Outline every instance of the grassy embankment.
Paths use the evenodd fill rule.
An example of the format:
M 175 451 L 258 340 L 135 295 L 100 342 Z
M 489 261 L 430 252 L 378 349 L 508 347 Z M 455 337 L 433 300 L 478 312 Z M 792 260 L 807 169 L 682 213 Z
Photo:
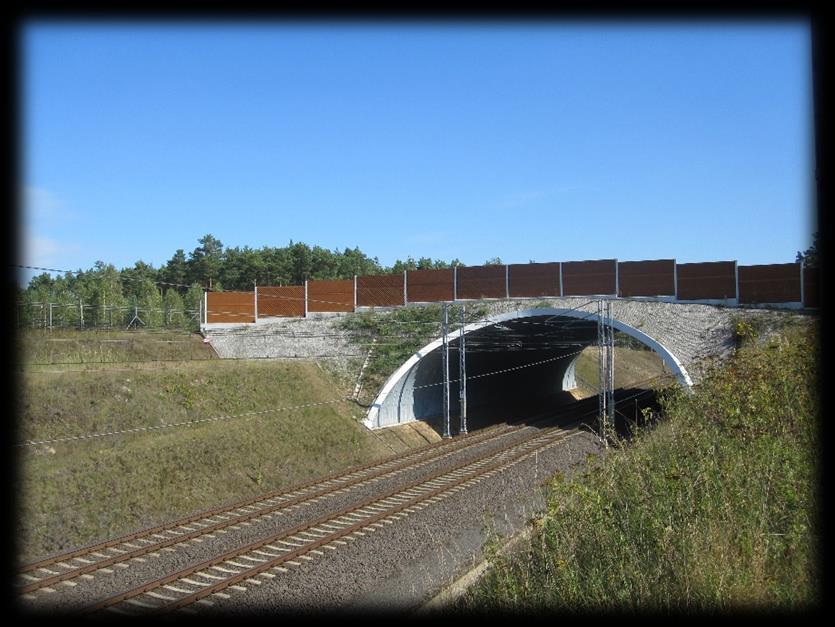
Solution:
M 18 552 L 24 561 L 141 528 L 216 505 L 296 484 L 393 453 L 358 423 L 362 409 L 342 399 L 351 393 L 351 382 L 339 381 L 312 362 L 218 360 L 198 335 L 153 332 L 39 331 L 21 334 L 22 370 L 18 375 L 20 412 L 12 442 L 51 440 L 81 435 L 140 430 L 79 440 L 64 440 L 17 448 Z M 333 400 L 337 402 L 311 407 L 271 411 Z
M 614 363 L 614 385 L 616 389 L 629 388 L 654 389 L 673 380 L 671 372 L 655 352 L 641 345 L 624 334 L 616 331 L 614 339 L 615 343 L 613 363 Z M 586 398 L 597 394 L 599 375 L 597 346 L 585 348 L 578 358 L 575 367 L 575 379 L 577 387 L 573 394 L 578 398 Z
M 459 611 L 650 611 L 675 612 L 805 608 L 819 601 L 817 560 L 819 500 L 815 485 L 820 462 L 817 324 L 799 324 L 758 340 L 751 326 L 739 322 L 742 345 L 729 363 L 711 368 L 692 397 L 672 390 L 663 397 L 663 419 L 654 429 L 643 432 L 632 444 L 615 447 L 607 457 L 591 461 L 588 471 L 569 481 L 557 475 L 548 486 L 548 512 L 534 522 L 531 544 L 514 556 L 493 555 L 493 568 L 454 605 Z

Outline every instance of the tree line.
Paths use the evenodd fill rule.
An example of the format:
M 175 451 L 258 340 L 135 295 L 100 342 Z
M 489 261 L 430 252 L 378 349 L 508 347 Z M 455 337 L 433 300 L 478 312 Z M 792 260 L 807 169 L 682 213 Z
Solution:
M 117 270 L 113 264 L 97 261 L 91 269 L 53 276 L 45 272 L 33 278 L 25 289 L 19 288 L 18 300 L 25 319 L 20 323 L 28 324 L 32 315 L 45 315 L 41 303 L 57 303 L 62 314 L 74 319 L 71 323 L 78 323 L 84 315 L 84 307 L 88 307 L 87 320 L 90 324 L 104 323 L 101 317 L 120 309 L 130 315 L 129 310 L 139 308 L 146 311 L 145 317 L 153 318 L 143 324 L 170 324 L 171 312 L 198 311 L 205 289 L 250 291 L 256 286 L 300 285 L 306 280 L 350 279 L 354 276 L 401 273 L 405 270 L 446 268 L 465 265 L 457 259 L 447 262 L 426 257 L 398 260 L 390 267 L 383 266 L 376 257 L 371 258 L 358 248 L 331 251 L 323 247 L 291 242 L 286 246 L 254 249 L 247 246 L 227 248 L 214 235 L 208 234 L 198 240 L 198 245 L 189 254 L 179 248 L 164 265 L 158 268 L 139 260 L 133 266 Z M 184 325 L 188 326 L 187 316 L 180 316 Z M 500 262 L 497 257 L 487 263 Z

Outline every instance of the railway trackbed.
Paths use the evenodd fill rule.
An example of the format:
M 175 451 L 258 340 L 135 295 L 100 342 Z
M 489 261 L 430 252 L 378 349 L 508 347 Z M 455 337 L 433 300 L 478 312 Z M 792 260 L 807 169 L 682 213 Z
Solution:
M 353 469 L 279 493 L 272 493 L 243 501 L 27 565 L 19 571 L 16 589 L 26 608 L 52 608 L 75 612 L 114 612 L 123 613 L 168 612 L 224 598 L 247 587 L 265 585 L 293 567 L 327 557 L 341 547 L 411 515 L 577 433 L 564 423 L 562 427 L 537 427 L 505 424 L 430 445 L 407 454 Z

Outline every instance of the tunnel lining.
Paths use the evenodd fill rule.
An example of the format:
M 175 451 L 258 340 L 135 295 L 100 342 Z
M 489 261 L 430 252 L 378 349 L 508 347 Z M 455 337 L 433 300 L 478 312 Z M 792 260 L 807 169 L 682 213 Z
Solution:
M 391 375 L 379 392 L 363 423 L 371 429 L 414 421 L 421 418 L 416 416 L 416 402 L 403 404 L 403 399 L 407 392 L 420 387 L 413 384 L 422 360 L 443 346 L 443 338 L 438 338 L 418 350 Z M 547 308 L 535 308 L 489 316 L 478 322 L 466 324 L 463 329 L 458 329 L 448 334 L 448 341 L 453 342 L 464 332 L 468 337 L 476 331 L 504 322 L 539 317 L 556 317 L 592 320 L 596 317 L 591 312 L 575 309 Z M 692 380 L 680 360 L 662 344 L 650 336 L 614 318 L 611 323 L 615 329 L 634 338 L 650 348 L 657 354 L 676 377 L 680 384 L 688 391 L 692 386 Z M 562 376 L 563 386 L 573 380 L 573 366 L 576 358 L 570 361 Z M 410 375 L 412 388 L 407 387 Z M 390 418 L 396 414 L 396 421 Z

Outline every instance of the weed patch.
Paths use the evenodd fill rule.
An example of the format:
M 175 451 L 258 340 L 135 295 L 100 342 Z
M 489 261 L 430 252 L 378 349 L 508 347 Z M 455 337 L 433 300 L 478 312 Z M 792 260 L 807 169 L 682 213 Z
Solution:
M 476 612 L 496 610 L 647 611 L 800 610 L 820 601 L 816 557 L 821 529 L 817 527 L 819 504 L 815 485 L 820 457 L 819 440 L 818 338 L 816 325 L 786 326 L 765 340 L 745 341 L 728 364 L 709 367 L 700 387 L 691 396 L 674 389 L 661 396 L 663 418 L 657 426 L 591 463 L 587 471 L 569 482 L 555 477 L 549 487 L 548 510 L 536 524 L 531 544 L 522 559 L 497 558 L 493 569 L 454 606 L 457 611 Z
M 94 369 L 23 373 L 16 442 L 49 440 L 49 443 L 16 447 L 19 484 L 14 487 L 18 505 L 16 532 L 21 560 L 26 561 L 169 520 L 224 503 L 294 485 L 388 455 L 392 452 L 360 424 L 358 408 L 345 400 L 351 390 L 312 362 L 184 360 L 171 363 L 142 363 L 126 369 L 124 364 L 100 364 Z M 143 340 L 158 340 L 158 334 L 135 333 L 135 354 L 156 348 L 139 346 Z M 96 436 L 72 441 L 69 437 Z

